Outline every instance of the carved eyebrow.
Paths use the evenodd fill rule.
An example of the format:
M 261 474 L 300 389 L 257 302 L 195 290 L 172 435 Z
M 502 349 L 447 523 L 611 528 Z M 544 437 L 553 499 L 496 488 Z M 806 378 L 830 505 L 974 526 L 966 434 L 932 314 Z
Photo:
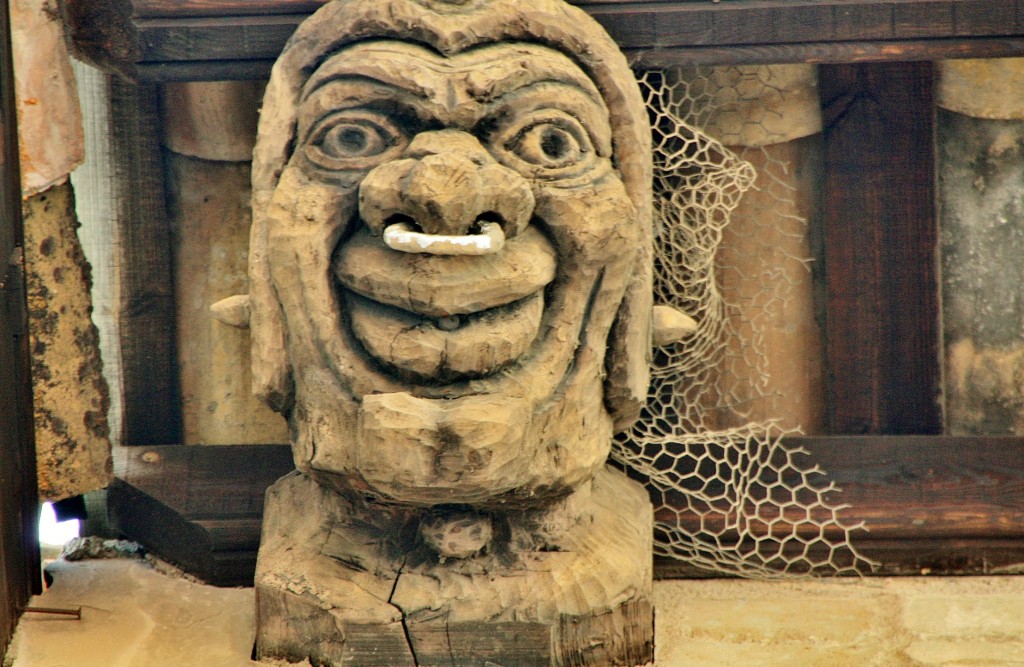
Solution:
M 481 102 L 491 102 L 522 89 L 536 86 L 540 84 L 552 84 L 570 87 L 587 95 L 594 102 L 603 106 L 603 99 L 592 81 L 567 58 L 563 61 L 545 62 L 539 65 L 535 62 L 526 63 L 526 53 L 523 57 L 511 62 L 502 63 L 505 67 L 482 68 L 469 72 L 466 77 L 467 91 L 475 99 Z
M 429 99 L 432 93 L 432 89 L 424 85 L 422 72 L 411 69 L 407 72 L 398 71 L 379 62 L 357 62 L 340 63 L 328 71 L 320 70 L 309 80 L 303 90 L 301 102 L 304 102 L 325 86 L 332 83 L 343 82 L 395 89 L 421 99 Z M 419 74 L 419 81 L 415 75 Z

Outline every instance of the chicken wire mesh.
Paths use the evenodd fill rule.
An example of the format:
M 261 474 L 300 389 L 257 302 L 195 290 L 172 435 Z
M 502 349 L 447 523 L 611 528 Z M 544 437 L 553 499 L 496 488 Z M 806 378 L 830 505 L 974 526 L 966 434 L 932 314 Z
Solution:
M 788 93 L 771 68 L 734 66 L 646 70 L 636 73 L 648 105 L 655 147 L 655 302 L 672 306 L 696 320 L 697 330 L 681 341 L 654 350 L 648 402 L 638 423 L 616 441 L 612 457 L 646 481 L 655 506 L 655 554 L 676 558 L 714 572 L 761 577 L 860 573 L 875 566 L 854 547 L 850 537 L 864 525 L 845 523 L 839 514 L 845 506 L 832 503 L 827 496 L 839 490 L 803 450 L 786 444 L 781 438 L 798 430 L 770 418 L 780 396 L 773 386 L 764 337 L 794 294 L 791 263 L 808 272 L 808 257 L 778 252 L 784 236 L 804 238 L 808 221 L 792 212 L 796 190 L 787 176 L 791 165 L 776 158 L 764 147 L 787 140 L 777 128 L 779 100 Z M 750 219 L 733 219 L 742 195 L 755 189 L 772 204 L 742 213 Z M 737 253 L 719 252 L 730 225 L 743 231 L 731 235 L 729 243 L 743 248 L 744 262 L 729 262 Z M 732 302 L 722 289 L 723 282 L 743 283 L 743 303 Z M 734 152 L 724 146 L 746 146 Z

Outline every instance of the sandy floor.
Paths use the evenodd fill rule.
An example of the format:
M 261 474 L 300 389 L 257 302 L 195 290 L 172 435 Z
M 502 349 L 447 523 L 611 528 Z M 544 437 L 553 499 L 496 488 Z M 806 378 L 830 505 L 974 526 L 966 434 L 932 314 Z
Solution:
M 656 583 L 657 629 L 657 662 L 660 667 L 770 665 L 840 667 L 919 665 L 1024 665 L 1024 577 L 987 577 L 983 578 L 923 578 L 772 582 L 728 580 L 670 581 Z M 34 606 L 82 608 L 82 620 L 28 613 L 21 622 L 7 662 L 14 667 L 252 667 L 253 589 L 220 589 L 161 573 L 142 561 L 121 559 L 54 563 L 49 566 L 55 581 L 48 591 L 32 601 Z

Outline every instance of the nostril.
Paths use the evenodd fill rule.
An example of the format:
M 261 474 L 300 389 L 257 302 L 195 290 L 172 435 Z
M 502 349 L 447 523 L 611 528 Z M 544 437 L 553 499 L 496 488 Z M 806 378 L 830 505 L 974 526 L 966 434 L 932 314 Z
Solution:
M 495 223 L 505 230 L 507 226 L 503 217 L 498 213 L 494 211 L 488 211 L 477 216 L 477 217 L 471 225 L 467 233 L 471 235 L 484 233 L 484 225 L 487 223 Z
M 422 227 L 410 216 L 403 214 L 394 214 L 387 218 L 384 222 L 383 228 L 385 229 L 393 225 L 402 224 L 412 231 L 419 232 L 423 232 Z

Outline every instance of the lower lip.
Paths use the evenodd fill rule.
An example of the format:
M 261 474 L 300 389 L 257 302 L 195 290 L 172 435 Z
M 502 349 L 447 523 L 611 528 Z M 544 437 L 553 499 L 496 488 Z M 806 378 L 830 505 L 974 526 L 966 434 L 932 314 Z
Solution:
M 451 381 L 484 377 L 507 367 L 524 355 L 538 335 L 544 307 L 543 294 L 539 292 L 508 305 L 456 317 L 430 318 L 388 306 L 347 291 L 345 297 L 353 333 L 369 355 L 397 374 L 418 380 Z

